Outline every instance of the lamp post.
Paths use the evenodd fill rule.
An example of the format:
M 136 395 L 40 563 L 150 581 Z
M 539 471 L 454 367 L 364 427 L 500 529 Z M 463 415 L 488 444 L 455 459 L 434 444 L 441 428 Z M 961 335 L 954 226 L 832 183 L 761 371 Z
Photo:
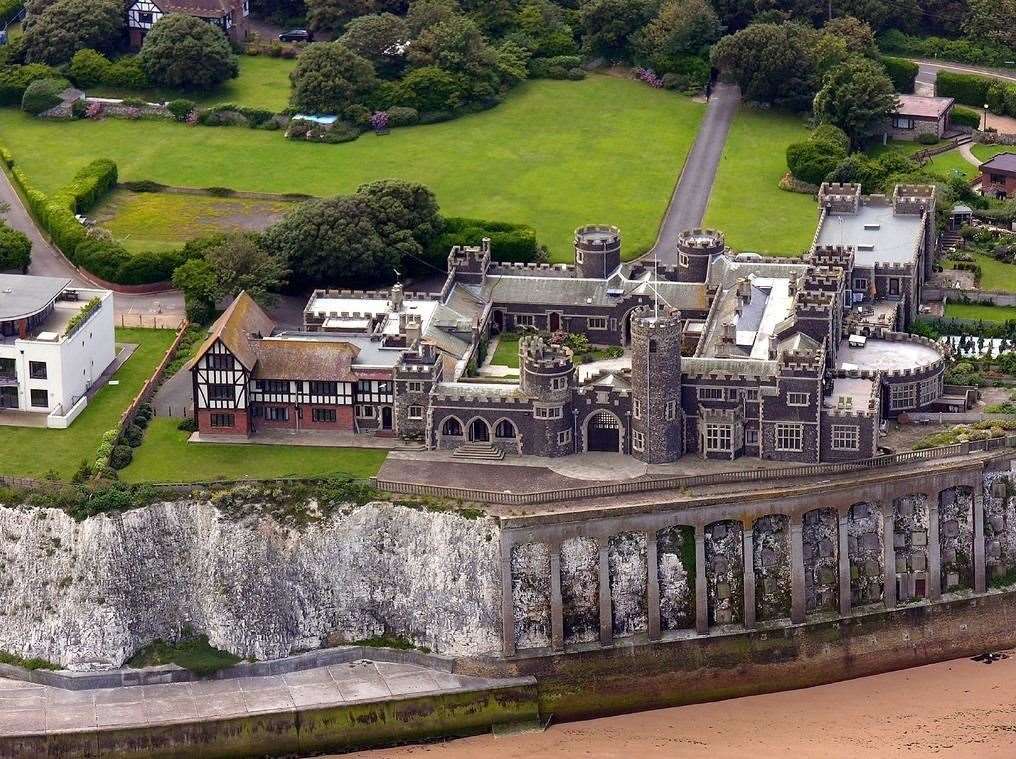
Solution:
M 982 131 L 986 131 L 988 126 L 987 118 L 988 114 L 989 104 L 985 103 L 983 107 L 983 124 Z

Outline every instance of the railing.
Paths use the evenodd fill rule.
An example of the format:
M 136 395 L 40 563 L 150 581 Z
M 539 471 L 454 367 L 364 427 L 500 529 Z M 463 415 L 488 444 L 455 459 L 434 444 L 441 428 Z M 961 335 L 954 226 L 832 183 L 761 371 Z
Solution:
M 499 492 L 373 479 L 377 488 L 391 493 L 445 498 L 475 502 L 510 505 L 530 505 L 561 501 L 668 490 L 678 490 L 691 487 L 754 481 L 788 479 L 878 469 L 919 461 L 954 457 L 1011 447 L 1016 448 L 1016 434 L 1005 437 L 974 441 L 935 448 L 902 452 L 851 462 L 815 464 L 767 469 L 762 468 L 698 475 L 663 477 L 644 477 L 636 480 L 526 493 Z

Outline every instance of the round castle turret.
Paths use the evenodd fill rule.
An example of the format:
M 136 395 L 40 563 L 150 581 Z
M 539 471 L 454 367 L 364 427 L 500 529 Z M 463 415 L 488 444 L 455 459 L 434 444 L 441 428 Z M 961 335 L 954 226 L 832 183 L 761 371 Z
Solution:
M 676 461 L 684 452 L 684 423 L 681 402 L 681 364 L 682 320 L 678 311 L 662 312 L 657 316 L 651 307 L 642 307 L 633 313 L 631 322 L 632 336 L 631 348 L 632 352 L 631 377 L 633 406 L 632 423 L 632 455 L 647 463 L 666 463 Z
M 548 344 L 540 337 L 523 337 L 520 343 L 520 388 L 533 402 L 532 449 L 541 455 L 556 456 L 574 452 L 572 400 L 574 381 L 574 366 L 570 350 L 566 347 Z
M 577 229 L 575 233 L 575 263 L 580 277 L 587 278 L 604 279 L 618 268 L 621 262 L 621 238 L 619 229 L 615 226 L 589 225 Z
M 713 256 L 720 254 L 726 249 L 724 235 L 719 231 L 708 229 L 693 229 L 682 232 L 677 241 L 678 263 L 678 280 L 684 282 L 706 282 L 709 262 Z

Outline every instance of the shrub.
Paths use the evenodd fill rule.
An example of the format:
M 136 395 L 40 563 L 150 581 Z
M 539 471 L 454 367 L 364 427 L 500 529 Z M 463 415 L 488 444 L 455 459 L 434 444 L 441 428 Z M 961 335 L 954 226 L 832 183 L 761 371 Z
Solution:
M 58 196 L 69 195 L 73 198 L 75 212 L 87 212 L 101 199 L 116 187 L 118 176 L 116 163 L 108 159 L 98 159 L 93 161 L 76 173 L 70 184 L 59 192 Z
M 116 470 L 123 469 L 131 463 L 133 456 L 133 449 L 128 445 L 115 445 L 109 459 L 109 466 Z
M 184 418 L 178 423 L 177 428 L 178 430 L 186 432 L 196 432 L 198 428 L 197 421 L 193 418 Z
M 792 175 L 797 179 L 810 184 L 817 185 L 824 181 L 826 176 L 836 168 L 838 163 L 846 156 L 846 152 L 831 144 L 810 140 L 791 144 L 786 150 L 787 164 Z
M 42 64 L 31 64 L 22 66 L 10 66 L 0 69 L 0 105 L 20 105 L 27 87 L 34 81 L 53 78 L 59 78 L 60 74 L 55 68 Z
M 238 75 L 237 60 L 225 35 L 220 28 L 196 17 L 182 14 L 171 14 L 159 19 L 146 36 L 139 57 L 147 78 L 156 85 L 170 87 L 190 87 L 208 89 Z
M 33 115 L 38 115 L 60 104 L 61 100 L 60 95 L 69 85 L 66 79 L 50 78 L 35 80 L 26 87 L 22 100 L 22 110 Z
M 530 78 L 536 79 L 540 78 L 551 79 L 567 79 L 569 70 L 581 67 L 581 61 L 580 56 L 564 56 L 534 58 L 530 59 L 527 66 Z
M 144 402 L 139 404 L 136 410 L 136 418 L 144 418 L 146 422 L 155 416 L 154 408 L 152 406 L 150 402 Z
M 402 106 L 394 106 L 388 109 L 389 125 L 392 127 L 400 127 L 409 126 L 415 124 L 419 121 L 419 114 L 417 110 L 413 108 Z
M 498 261 L 531 262 L 539 260 L 540 254 L 534 229 L 526 225 L 459 217 L 445 218 L 445 231 L 431 243 L 428 253 L 434 260 L 439 261 L 442 256 L 446 256 L 449 249 L 456 245 L 476 245 L 484 237 L 490 238 L 493 253 Z
M 880 59 L 897 92 L 907 94 L 913 93 L 915 81 L 919 71 L 919 65 L 908 60 L 886 56 Z
M 144 429 L 136 424 L 130 424 L 124 432 L 122 437 L 126 444 L 133 448 L 137 448 L 142 444 L 144 436 Z
M 954 125 L 969 127 L 975 129 L 980 127 L 982 119 L 981 113 L 971 109 L 960 106 L 955 106 L 951 115 L 951 120 Z
M 811 140 L 818 143 L 826 143 L 836 147 L 846 155 L 850 147 L 850 140 L 847 134 L 841 129 L 832 124 L 826 123 L 819 126 L 813 130 L 810 136 Z
M 987 78 L 974 75 L 962 74 L 943 70 L 938 72 L 936 90 L 939 96 L 955 98 L 957 102 L 976 107 L 980 107 L 987 102 L 988 92 L 992 84 L 992 80 Z
M 103 83 L 109 86 L 127 89 L 145 89 L 151 84 L 138 56 L 124 56 L 112 62 L 107 75 L 107 79 Z
M 70 77 L 78 87 L 87 88 L 108 82 L 112 64 L 109 59 L 97 51 L 90 49 L 82 49 L 75 53 L 68 67 L 68 73 Z
M 176 99 L 171 101 L 167 102 L 166 106 L 169 111 L 177 121 L 185 121 L 190 113 L 194 110 L 195 104 L 193 101 L 185 99 Z
M 924 145 L 933 145 L 937 144 L 939 140 L 936 134 L 932 133 L 922 133 L 917 137 L 917 142 Z

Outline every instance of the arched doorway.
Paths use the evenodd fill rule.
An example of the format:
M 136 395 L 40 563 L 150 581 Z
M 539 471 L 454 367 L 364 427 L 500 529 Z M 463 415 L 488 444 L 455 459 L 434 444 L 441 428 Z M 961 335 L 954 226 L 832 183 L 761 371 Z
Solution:
M 485 420 L 478 418 L 470 422 L 469 433 L 470 442 L 490 442 L 490 430 L 489 426 Z
M 559 331 L 561 328 L 561 315 L 557 312 L 550 312 L 548 319 L 548 323 L 549 331 L 553 333 Z
M 494 437 L 497 439 L 509 439 L 514 440 L 517 434 L 515 425 L 510 421 L 502 418 L 496 425 L 494 431 Z
M 441 434 L 445 436 L 454 437 L 461 437 L 463 433 L 460 421 L 454 417 L 447 417 L 444 421 L 441 427 Z
M 585 439 L 587 452 L 621 452 L 621 423 L 617 416 L 608 411 L 596 411 L 587 419 Z

